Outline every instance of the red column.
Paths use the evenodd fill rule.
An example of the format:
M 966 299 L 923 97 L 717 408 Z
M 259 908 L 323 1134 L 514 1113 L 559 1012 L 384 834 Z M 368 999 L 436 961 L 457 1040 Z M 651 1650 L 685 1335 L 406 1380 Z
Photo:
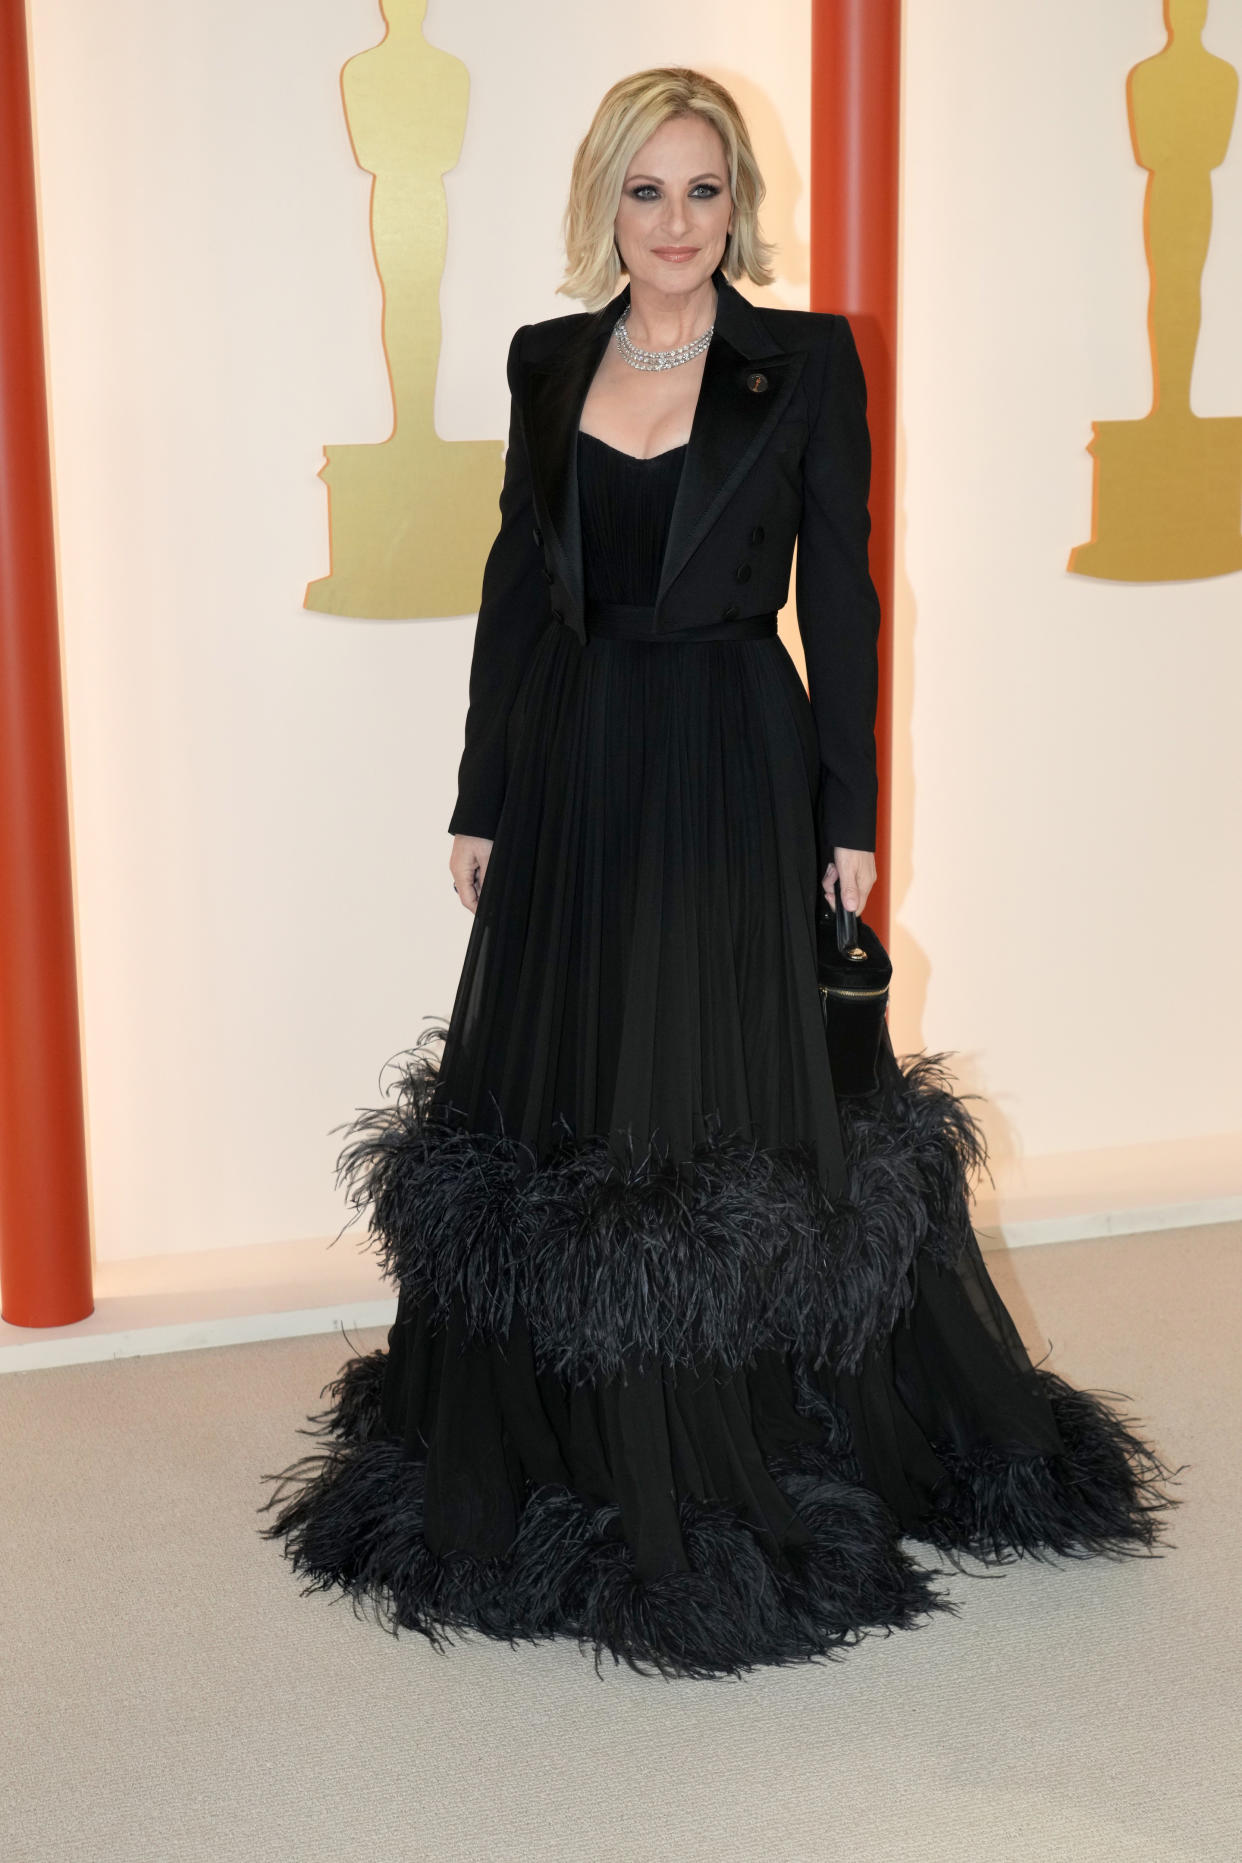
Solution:
M 897 287 L 900 101 L 901 0 L 812 0 L 811 309 L 847 313 L 867 378 L 872 453 L 870 568 L 881 600 L 880 687 L 877 723 L 879 803 L 876 882 L 865 915 L 885 943 L 889 938 L 892 726 L 892 625 L 895 482 Z
M 93 1310 L 72 884 L 32 129 L 24 0 L 0 0 L 0 784 L 0 1289 L 3 1320 L 25 1327 L 73 1323 Z

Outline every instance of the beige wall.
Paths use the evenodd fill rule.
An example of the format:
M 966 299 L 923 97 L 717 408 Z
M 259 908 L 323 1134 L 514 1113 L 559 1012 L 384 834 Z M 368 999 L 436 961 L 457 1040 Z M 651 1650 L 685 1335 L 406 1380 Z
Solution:
M 998 6 L 991 0 L 909 5 L 904 135 L 897 817 L 901 824 L 895 961 L 904 980 L 894 1031 L 910 1046 L 956 1047 L 962 1078 L 989 1097 L 988 1127 L 1009 1215 L 1027 1218 L 1220 1198 L 1242 1192 L 1242 974 L 1231 956 L 1242 911 L 1238 802 L 1242 789 L 1242 577 L 1131 587 L 1066 574 L 1066 554 L 1090 531 L 1091 419 L 1140 417 L 1150 406 L 1142 216 L 1144 177 L 1130 154 L 1123 85 L 1127 69 L 1163 43 L 1160 0 Z M 1215 181 L 1214 225 L 1193 391 L 1196 412 L 1242 416 L 1242 123 Z M 1215 2 L 1207 44 L 1242 71 L 1242 7 Z
M 107 1259 L 336 1233 L 344 1214 L 331 1179 L 339 1124 L 376 1097 L 381 1065 L 450 1007 L 470 921 L 453 900 L 445 863 L 473 622 L 363 623 L 310 615 L 299 606 L 305 580 L 327 569 L 321 443 L 382 437 L 389 416 L 367 232 L 367 179 L 353 165 L 339 111 L 338 67 L 381 31 L 373 0 L 176 8 L 151 0 L 32 0 L 94 1203 L 98 1254 Z M 1128 156 L 1121 88 L 1127 67 L 1159 42 L 1159 6 L 1099 0 L 1085 29 L 1080 8 L 909 0 L 906 79 L 897 660 L 897 1046 L 951 1048 L 964 1085 L 982 1091 L 1009 1215 L 1062 1217 L 1239 1194 L 1221 1136 L 1242 1129 L 1233 1045 L 1241 986 L 1229 952 L 1242 898 L 1232 843 L 1241 580 L 1129 590 L 1067 577 L 1063 561 L 1089 522 L 1089 421 L 1146 407 L 1140 178 Z M 697 63 L 733 86 L 755 127 L 783 257 L 774 303 L 806 304 L 809 9 L 710 4 L 632 4 L 623 15 L 563 3 L 432 2 L 426 32 L 469 65 L 473 97 L 464 155 L 447 182 L 451 222 L 437 421 L 449 439 L 504 435 L 504 347 L 515 324 L 573 308 L 553 293 L 568 162 L 601 91 L 620 73 L 656 62 Z M 1201 411 L 1242 412 L 1242 137 L 1222 172 L 1196 393 Z M 1178 989 L 1152 993 L 1163 883 L 1194 944 Z M 1242 68 L 1242 19 L 1217 6 L 1212 45 Z

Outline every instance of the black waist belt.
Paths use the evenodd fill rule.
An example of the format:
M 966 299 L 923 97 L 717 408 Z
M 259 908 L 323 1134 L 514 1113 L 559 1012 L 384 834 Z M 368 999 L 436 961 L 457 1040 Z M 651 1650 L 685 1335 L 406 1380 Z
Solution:
M 612 604 L 588 604 L 584 616 L 586 637 L 651 639 L 663 642 L 772 638 L 778 633 L 778 617 L 775 613 L 717 621 L 698 626 L 656 631 L 654 622 L 655 612 L 652 606 Z

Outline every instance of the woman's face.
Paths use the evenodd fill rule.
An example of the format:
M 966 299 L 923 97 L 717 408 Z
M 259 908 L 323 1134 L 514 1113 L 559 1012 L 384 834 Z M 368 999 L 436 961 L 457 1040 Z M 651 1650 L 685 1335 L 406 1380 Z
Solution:
M 638 150 L 627 168 L 614 228 L 622 261 L 632 281 L 666 293 L 690 293 L 709 279 L 724 253 L 732 212 L 725 147 L 716 129 L 696 114 L 667 120 Z

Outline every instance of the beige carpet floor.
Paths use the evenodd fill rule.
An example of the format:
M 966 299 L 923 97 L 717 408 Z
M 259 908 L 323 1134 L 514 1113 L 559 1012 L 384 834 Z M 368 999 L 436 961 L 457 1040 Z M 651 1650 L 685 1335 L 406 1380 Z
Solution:
M 309 1446 L 296 1429 L 350 1351 L 383 1343 L 383 1331 L 296 1339 L 18 1374 L 0 1379 L 0 1638 L 0 1854 L 6 1863 L 294 1863 L 358 1860 L 842 1859 L 844 1863 L 1199 1862 L 1242 1859 L 1242 1590 L 1236 1576 L 1242 1231 L 1225 1226 L 991 1254 L 988 1264 L 1033 1354 L 1081 1385 L 1127 1393 L 1126 1409 L 1168 1461 L 1188 1464 L 1162 1558 L 980 1567 L 940 1581 L 964 1607 L 888 1637 L 871 1635 L 838 1661 L 709 1682 L 646 1679 L 607 1663 L 602 1680 L 574 1641 L 520 1647 L 464 1637 L 442 1655 L 417 1636 L 394 1637 L 323 1596 L 302 1598 L 277 1545 L 259 1538 L 260 1472 L 278 1469 Z

